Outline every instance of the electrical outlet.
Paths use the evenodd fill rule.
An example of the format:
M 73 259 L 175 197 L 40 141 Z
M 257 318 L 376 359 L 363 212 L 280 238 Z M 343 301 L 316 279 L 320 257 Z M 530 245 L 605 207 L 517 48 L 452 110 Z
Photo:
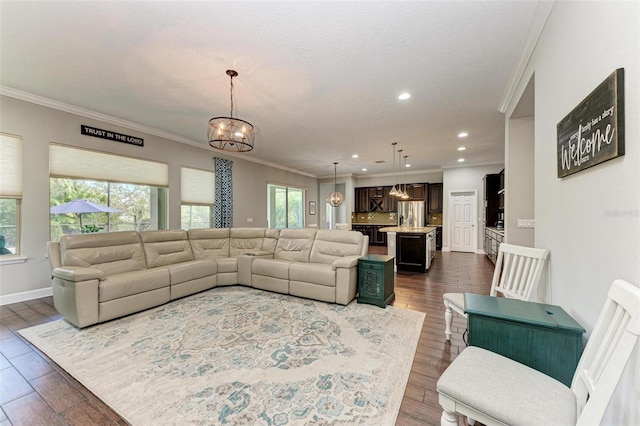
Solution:
M 517 222 L 517 227 L 520 228 L 535 228 L 535 219 L 518 219 Z
M 248 223 L 252 223 L 253 222 L 253 218 L 252 217 L 248 217 L 247 220 Z

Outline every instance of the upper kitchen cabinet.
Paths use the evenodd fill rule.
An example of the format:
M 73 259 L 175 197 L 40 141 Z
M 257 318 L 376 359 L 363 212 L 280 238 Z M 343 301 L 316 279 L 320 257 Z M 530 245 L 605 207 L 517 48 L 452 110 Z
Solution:
M 442 213 L 443 207 L 443 183 L 434 183 L 428 185 L 429 192 L 428 203 L 429 209 L 428 207 L 429 213 Z
M 427 197 L 427 189 L 426 191 L 427 184 L 423 183 L 417 184 L 406 184 L 406 191 L 409 196 L 409 200 L 416 201 L 426 201 Z
M 395 195 L 391 195 L 389 194 L 392 188 L 391 186 L 387 186 L 383 188 L 385 189 L 384 195 L 386 204 L 386 211 L 389 212 L 396 212 L 397 210 L 397 203 L 398 199 Z
M 369 187 L 369 212 L 386 212 L 387 210 L 386 204 L 386 200 L 384 196 L 384 187 L 381 186 L 377 187 Z
M 357 213 L 369 213 L 369 188 L 355 188 L 355 209 Z

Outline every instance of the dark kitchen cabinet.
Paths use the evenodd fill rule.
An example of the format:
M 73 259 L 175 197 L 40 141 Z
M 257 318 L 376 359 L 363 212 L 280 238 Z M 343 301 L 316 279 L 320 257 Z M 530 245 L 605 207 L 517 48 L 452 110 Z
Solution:
M 353 224 L 352 229 L 361 233 L 369 237 L 369 245 L 387 245 L 387 236 L 385 232 L 379 232 L 379 229 L 390 225 L 380 225 L 358 224 Z
M 442 238 L 443 240 L 442 233 L 442 227 L 440 226 L 439 225 L 436 229 L 436 250 L 442 250 Z
M 422 183 L 420 184 L 406 184 L 406 190 L 410 200 L 415 201 L 426 201 L 427 196 L 427 192 L 426 190 L 427 184 Z
M 396 212 L 397 210 L 397 203 L 398 199 L 395 195 L 391 195 L 389 194 L 392 188 L 391 186 L 388 186 L 384 187 L 384 195 L 386 208 L 386 212 Z
M 443 207 L 443 184 L 441 183 L 428 184 L 429 191 L 428 204 L 429 213 L 442 213 Z
M 485 206 L 485 225 L 491 227 L 496 226 L 498 219 L 498 214 L 500 210 L 499 204 L 500 178 L 500 174 L 487 174 L 484 178 Z
M 355 188 L 355 209 L 357 213 L 369 213 L 369 188 Z
M 397 270 L 400 271 L 419 272 L 424 273 L 426 269 L 426 234 L 422 233 L 396 233 L 396 260 Z
M 377 245 L 381 245 L 386 246 L 387 244 L 387 233 L 385 232 L 381 232 L 378 230 L 389 225 L 373 225 L 373 239 L 370 243 L 370 244 Z

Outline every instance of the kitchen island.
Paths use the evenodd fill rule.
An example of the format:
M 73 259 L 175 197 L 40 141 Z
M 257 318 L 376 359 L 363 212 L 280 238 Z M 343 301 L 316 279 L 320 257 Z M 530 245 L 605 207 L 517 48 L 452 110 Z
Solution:
M 436 235 L 437 227 L 433 226 L 419 227 L 405 227 L 394 226 L 390 227 L 379 228 L 379 232 L 387 232 L 387 254 L 396 258 L 395 266 L 397 271 L 418 272 L 423 273 L 427 271 L 435 254 L 436 248 Z

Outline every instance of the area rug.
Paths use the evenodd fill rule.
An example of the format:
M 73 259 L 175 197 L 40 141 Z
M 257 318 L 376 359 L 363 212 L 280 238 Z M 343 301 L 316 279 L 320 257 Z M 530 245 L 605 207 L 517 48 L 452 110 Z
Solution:
M 391 425 L 395 422 L 405 389 L 425 314 L 395 307 L 381 308 L 354 302 L 347 306 L 336 305 L 242 287 L 220 287 L 133 315 L 84 329 L 78 329 L 63 320 L 24 329 L 19 332 L 132 425 L 183 424 L 339 424 L 350 423 Z

